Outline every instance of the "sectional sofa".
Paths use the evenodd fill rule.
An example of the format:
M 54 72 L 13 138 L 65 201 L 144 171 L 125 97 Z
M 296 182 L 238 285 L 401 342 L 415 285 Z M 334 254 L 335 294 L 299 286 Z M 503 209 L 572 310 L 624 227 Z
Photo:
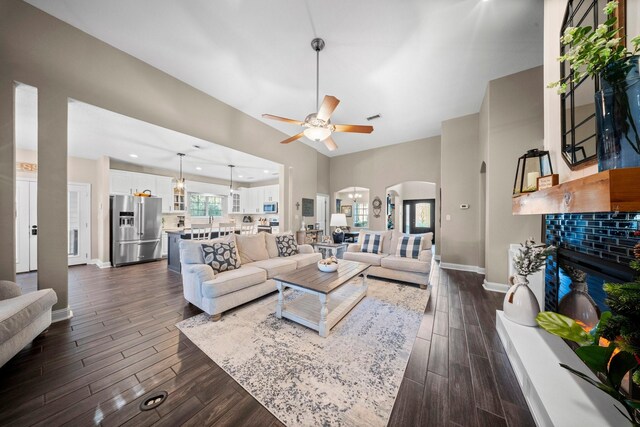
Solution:
M 388 231 L 361 231 L 358 238 L 358 243 L 350 244 L 344 254 L 344 259 L 367 263 L 371 265 L 367 272 L 369 276 L 373 276 L 418 284 L 422 289 L 426 289 L 429 282 L 430 269 L 432 260 L 432 233 L 423 233 L 422 245 L 417 259 L 397 256 L 396 251 L 399 239 L 405 235 L 393 229 Z M 380 253 L 371 253 L 361 252 L 361 243 L 365 234 L 377 234 L 381 235 L 382 244 Z
M 273 277 L 317 262 L 322 258 L 321 254 L 315 253 L 311 245 L 298 245 L 298 254 L 286 257 L 279 257 L 275 235 L 262 232 L 254 235 L 233 235 L 218 239 L 202 241 L 183 240 L 179 243 L 184 295 L 185 299 L 212 316 L 212 320 L 217 321 L 225 311 L 253 300 L 276 290 L 276 285 Z M 241 262 L 240 268 L 216 274 L 210 266 L 204 263 L 201 244 L 234 239 Z

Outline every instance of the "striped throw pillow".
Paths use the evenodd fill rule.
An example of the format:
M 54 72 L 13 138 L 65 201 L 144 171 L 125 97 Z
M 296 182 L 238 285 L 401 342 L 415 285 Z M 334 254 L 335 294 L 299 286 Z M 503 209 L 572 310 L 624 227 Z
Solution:
M 366 234 L 363 236 L 363 240 L 361 248 L 361 252 L 379 254 L 381 251 L 382 236 L 378 234 Z
M 421 248 L 422 236 L 403 236 L 399 239 L 395 256 L 402 257 L 418 259 L 420 251 Z

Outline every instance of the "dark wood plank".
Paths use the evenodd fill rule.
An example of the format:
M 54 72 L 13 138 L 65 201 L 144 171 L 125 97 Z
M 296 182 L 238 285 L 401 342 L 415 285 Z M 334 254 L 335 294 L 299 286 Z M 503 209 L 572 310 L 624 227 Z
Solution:
M 489 412 L 487 412 L 477 407 L 477 411 L 478 423 L 479 427 L 507 427 L 507 423 L 505 419 Z
M 421 425 L 426 426 L 439 427 L 448 424 L 448 379 L 436 374 L 428 372 L 424 389 L 423 402 L 421 414 Z
M 479 326 L 467 324 L 465 325 L 468 348 L 469 353 L 472 354 L 478 355 L 483 357 L 487 357 L 487 353 L 483 336 L 482 332 Z
M 469 366 L 469 353 L 467 347 L 466 335 L 464 330 L 453 328 L 449 328 L 449 361 L 452 363 L 458 363 L 464 366 Z
M 433 330 L 434 334 L 437 334 L 443 336 L 447 336 L 449 327 L 448 318 L 448 313 L 441 311 L 436 311 Z
M 427 368 L 429 357 L 430 342 L 420 338 L 416 338 L 412 350 L 404 375 L 404 377 L 416 382 L 420 384 L 424 384 L 427 373 Z
M 464 426 L 477 426 L 477 420 L 476 409 L 470 370 L 468 367 L 454 363 L 449 366 L 449 379 L 448 377 L 449 393 L 448 400 L 449 406 L 448 417 L 449 421 Z
M 421 406 L 424 387 L 420 384 L 405 378 L 401 384 L 391 416 L 389 421 L 388 426 L 397 426 L 401 427 L 410 426 L 420 426 Z
M 523 407 L 519 406 L 503 400 L 503 406 L 507 423 L 511 427 L 535 427 L 535 423 L 533 418 L 527 406 Z
M 473 388 L 476 405 L 479 408 L 499 416 L 504 416 L 501 401 L 495 381 L 491 365 L 488 359 L 475 355 L 470 355 L 471 367 L 471 372 L 473 383 Z
M 429 356 L 428 371 L 435 373 L 444 377 L 448 377 L 448 338 L 434 333 L 432 336 L 431 347 Z

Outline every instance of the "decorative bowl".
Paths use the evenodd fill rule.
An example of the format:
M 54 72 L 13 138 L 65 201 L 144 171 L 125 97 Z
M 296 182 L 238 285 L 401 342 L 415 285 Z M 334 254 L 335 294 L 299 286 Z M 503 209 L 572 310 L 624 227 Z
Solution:
M 318 263 L 317 265 L 319 270 L 323 272 L 333 272 L 337 271 L 339 264 L 337 263 L 326 265 L 319 262 Z

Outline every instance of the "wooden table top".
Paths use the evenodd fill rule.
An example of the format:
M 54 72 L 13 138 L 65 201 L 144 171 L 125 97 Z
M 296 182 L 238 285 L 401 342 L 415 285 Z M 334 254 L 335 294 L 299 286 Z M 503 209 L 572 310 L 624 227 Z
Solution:
M 319 270 L 316 264 L 312 264 L 291 272 L 276 276 L 274 279 L 281 282 L 305 288 L 314 291 L 327 294 L 338 288 L 363 272 L 369 268 L 369 264 L 346 260 L 339 260 L 339 266 L 336 272 L 327 273 Z

